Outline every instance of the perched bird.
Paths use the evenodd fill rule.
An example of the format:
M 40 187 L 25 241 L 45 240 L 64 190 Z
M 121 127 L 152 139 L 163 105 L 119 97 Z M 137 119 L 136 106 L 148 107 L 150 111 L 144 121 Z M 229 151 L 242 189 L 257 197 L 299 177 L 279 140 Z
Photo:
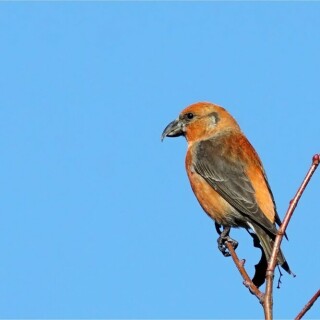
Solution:
M 162 133 L 162 140 L 166 137 L 172 137 L 185 136 L 188 146 L 185 163 L 187 172 L 192 189 L 202 208 L 216 223 L 217 230 L 220 234 L 218 241 L 218 247 L 225 256 L 229 255 L 224 241 L 231 241 L 235 249 L 238 243 L 229 237 L 230 227 L 241 227 L 246 229 L 251 235 L 255 234 L 259 241 L 267 260 L 269 260 L 277 231 L 276 223 L 280 226 L 281 222 L 277 213 L 274 199 L 261 161 L 255 150 L 242 132 L 236 121 L 223 107 L 207 102 L 200 102 L 189 106 L 181 112 L 178 118 L 170 123 Z M 289 266 L 280 250 L 277 260 L 278 264 L 291 275 Z M 223 231 L 219 232 L 221 226 L 223 227 Z

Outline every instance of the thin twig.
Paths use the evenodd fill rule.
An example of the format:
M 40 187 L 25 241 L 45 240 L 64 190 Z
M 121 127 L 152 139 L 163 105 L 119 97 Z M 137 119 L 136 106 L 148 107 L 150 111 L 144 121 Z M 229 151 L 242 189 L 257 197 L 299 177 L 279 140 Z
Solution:
M 256 287 L 250 278 L 246 271 L 244 267 L 244 260 L 239 260 L 239 259 L 231 243 L 227 241 L 226 244 L 233 260 L 239 271 L 244 281 L 244 284 L 250 291 L 253 294 L 258 298 L 260 302 L 262 302 L 264 294 Z
M 299 320 L 302 319 L 302 318 L 313 305 L 319 297 L 320 295 L 320 290 L 318 290 L 314 295 L 308 302 L 301 311 L 296 317 L 295 320 Z
M 296 194 L 290 202 L 289 207 L 275 239 L 273 250 L 269 261 L 267 270 L 266 275 L 266 291 L 263 306 L 264 307 L 265 319 L 270 320 L 272 319 L 273 309 L 273 298 L 272 300 L 273 285 L 274 271 L 277 264 L 277 258 L 280 248 L 281 242 L 291 218 L 294 211 L 303 193 L 313 174 L 317 168 L 319 164 L 320 160 L 320 154 L 313 155 L 313 157 L 311 166 Z

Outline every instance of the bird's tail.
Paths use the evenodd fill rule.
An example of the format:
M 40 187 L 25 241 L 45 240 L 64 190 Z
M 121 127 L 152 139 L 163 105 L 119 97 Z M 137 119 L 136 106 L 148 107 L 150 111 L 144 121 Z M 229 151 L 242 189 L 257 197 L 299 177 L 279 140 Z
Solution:
M 274 239 L 275 237 L 273 234 L 273 239 L 270 234 L 265 231 L 262 227 L 255 223 L 251 223 L 250 226 L 253 230 L 259 239 L 261 245 L 265 254 L 267 261 L 270 259 L 274 243 Z M 281 250 L 280 248 L 280 250 L 277 259 L 277 263 L 286 271 L 290 274 L 293 274 Z

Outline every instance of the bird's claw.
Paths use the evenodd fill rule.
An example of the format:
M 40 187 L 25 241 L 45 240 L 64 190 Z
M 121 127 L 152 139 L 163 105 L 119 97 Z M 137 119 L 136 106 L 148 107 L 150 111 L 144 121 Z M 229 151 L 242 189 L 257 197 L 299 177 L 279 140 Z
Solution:
M 218 243 L 218 248 L 222 253 L 225 257 L 229 257 L 231 255 L 226 244 L 226 242 L 230 242 L 234 250 L 235 249 L 238 247 L 238 242 L 230 237 L 228 236 L 220 236 L 217 241 Z

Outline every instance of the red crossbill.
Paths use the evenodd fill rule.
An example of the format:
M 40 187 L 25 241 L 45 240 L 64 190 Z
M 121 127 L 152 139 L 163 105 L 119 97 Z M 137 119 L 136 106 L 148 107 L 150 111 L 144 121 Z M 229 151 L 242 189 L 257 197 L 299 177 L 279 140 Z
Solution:
M 216 223 L 218 232 L 221 225 L 223 229 L 218 240 L 219 248 L 225 256 L 229 255 L 225 245 L 225 241 L 231 241 L 236 248 L 237 242 L 229 237 L 230 227 L 242 227 L 257 236 L 267 260 L 269 260 L 277 231 L 276 224 L 280 225 L 281 221 L 277 213 L 274 198 L 264 169 L 258 154 L 244 135 L 236 121 L 224 108 L 210 103 L 202 102 L 191 105 L 183 110 L 177 119 L 171 122 L 163 131 L 162 138 L 183 136 L 187 139 L 188 147 L 185 163 L 186 169 L 192 189 L 202 208 Z M 277 260 L 278 264 L 289 273 L 291 273 L 289 266 L 280 250 Z

